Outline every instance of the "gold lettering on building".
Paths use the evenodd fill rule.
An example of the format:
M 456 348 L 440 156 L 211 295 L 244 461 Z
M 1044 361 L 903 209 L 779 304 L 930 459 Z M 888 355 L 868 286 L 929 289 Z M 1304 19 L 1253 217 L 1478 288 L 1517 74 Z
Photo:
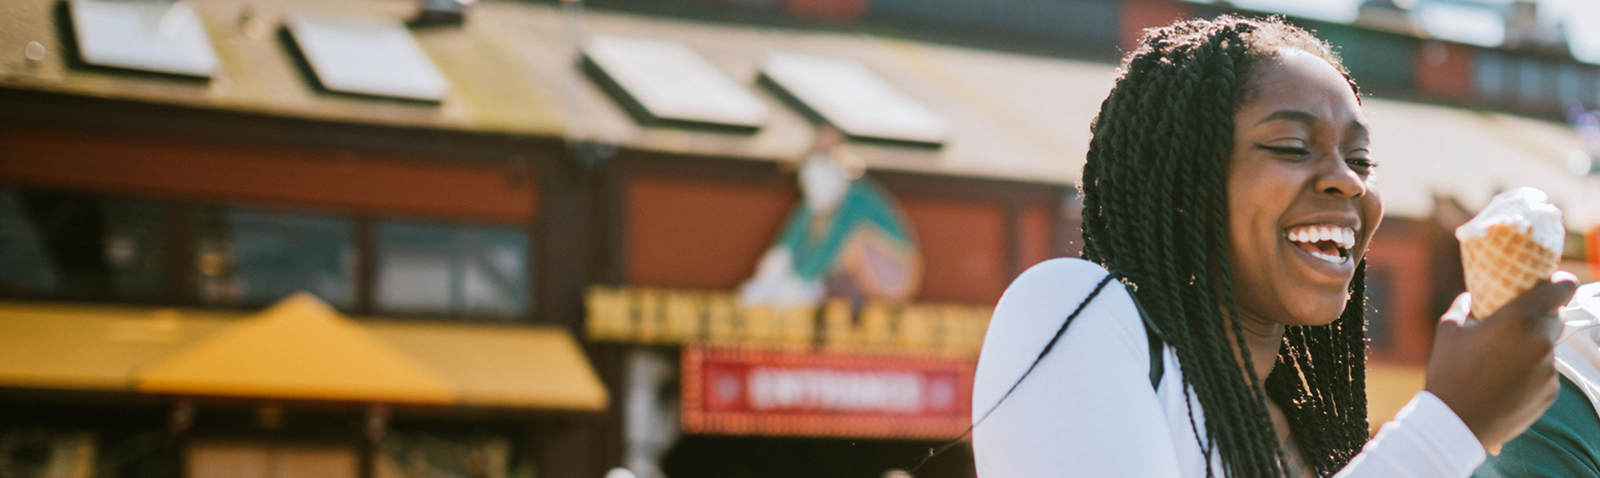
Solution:
M 742 307 L 732 293 L 645 288 L 593 286 L 587 293 L 586 335 L 590 340 L 644 344 L 673 344 L 696 343 L 749 344 L 859 352 L 883 351 L 935 353 L 975 357 L 980 347 L 993 308 L 964 305 L 875 301 L 856 307 L 846 300 L 834 299 L 816 307 Z

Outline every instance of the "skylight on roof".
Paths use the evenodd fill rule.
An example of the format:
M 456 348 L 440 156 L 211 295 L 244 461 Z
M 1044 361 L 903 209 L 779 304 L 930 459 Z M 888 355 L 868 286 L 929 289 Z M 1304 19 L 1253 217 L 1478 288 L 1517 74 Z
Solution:
M 1230 0 L 1231 4 L 1240 8 L 1262 12 L 1288 15 L 1289 16 L 1336 23 L 1347 24 L 1355 20 L 1359 14 L 1359 8 L 1364 0 Z
M 1506 37 L 1505 17 L 1498 11 L 1490 7 L 1437 2 L 1425 2 L 1413 8 L 1411 14 L 1424 29 L 1437 38 L 1452 41 L 1492 48 L 1502 46 Z
M 864 65 L 852 59 L 775 51 L 769 54 L 760 71 L 768 82 L 849 136 L 939 145 L 945 141 L 950 128 L 946 121 L 913 98 L 898 89 Z
M 449 84 L 407 29 L 399 20 L 388 17 L 314 14 L 295 11 L 285 23 L 321 85 L 331 91 L 426 101 L 442 101 L 449 90 Z
M 599 81 L 633 113 L 646 122 L 705 124 L 753 129 L 761 127 L 769 116 L 769 106 L 685 44 L 670 41 L 595 34 L 583 47 L 584 57 Z
M 219 62 L 200 19 L 192 5 L 185 1 L 144 1 L 72 0 L 70 4 L 72 23 L 80 55 L 86 63 L 93 65 L 208 78 L 217 70 Z

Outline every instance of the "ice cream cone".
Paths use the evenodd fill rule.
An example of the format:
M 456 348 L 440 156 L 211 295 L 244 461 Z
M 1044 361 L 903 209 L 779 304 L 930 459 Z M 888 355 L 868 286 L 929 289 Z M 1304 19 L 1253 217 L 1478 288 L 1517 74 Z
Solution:
M 1462 242 L 1462 255 L 1466 286 L 1472 297 L 1472 316 L 1480 318 L 1488 316 L 1522 293 L 1550 277 L 1558 268 L 1561 251 L 1553 251 L 1536 241 L 1526 229 L 1509 224 L 1501 223 L 1488 226 L 1484 236 Z
M 1524 292 L 1550 277 L 1557 270 L 1564 245 L 1565 233 L 1560 209 L 1551 204 L 1543 191 L 1524 187 L 1497 194 L 1475 217 L 1456 229 L 1455 236 L 1461 242 L 1465 281 L 1472 298 L 1471 314 L 1479 319 L 1487 317 Z

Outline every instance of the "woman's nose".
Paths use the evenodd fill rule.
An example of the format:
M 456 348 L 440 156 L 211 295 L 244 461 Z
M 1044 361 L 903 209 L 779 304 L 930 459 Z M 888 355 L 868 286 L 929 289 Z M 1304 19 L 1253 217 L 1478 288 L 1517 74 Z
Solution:
M 1316 187 L 1319 191 L 1342 198 L 1357 198 L 1367 193 L 1366 184 L 1361 175 L 1349 166 L 1341 155 L 1332 154 L 1327 162 L 1332 164 L 1328 167 L 1321 168 L 1317 181 Z

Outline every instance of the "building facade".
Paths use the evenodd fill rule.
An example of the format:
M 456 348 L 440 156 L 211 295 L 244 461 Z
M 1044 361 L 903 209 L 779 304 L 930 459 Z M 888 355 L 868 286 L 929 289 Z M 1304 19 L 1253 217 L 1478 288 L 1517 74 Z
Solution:
M 0 52 L 0 95 L 0 465 L 23 476 L 212 476 L 245 469 L 253 476 L 597 476 L 622 465 L 643 476 L 873 476 L 908 469 L 970 424 L 971 373 L 991 307 L 1013 278 L 1039 261 L 1078 255 L 1077 181 L 1094 115 L 1115 78 L 1114 53 L 1141 29 L 1186 16 L 1221 13 L 1220 7 L 1150 0 L 1053 2 L 973 17 L 949 2 L 745 2 L 736 7 L 774 14 L 733 21 L 673 2 L 601 2 L 618 10 L 584 10 L 577 4 L 478 2 L 453 16 L 407 3 L 210 0 L 159 3 L 27 0 L 0 5 Z M 1593 186 L 1563 163 L 1584 139 L 1559 122 L 1461 108 L 1484 106 L 1550 117 L 1549 111 L 1486 101 L 1486 58 L 1516 53 L 1329 24 L 1322 33 L 1343 46 L 1359 81 L 1386 96 L 1365 99 L 1379 136 L 1388 214 L 1369 261 L 1372 417 L 1378 425 L 1418 389 L 1435 318 L 1462 287 L 1452 230 L 1496 190 L 1518 185 L 1541 186 L 1565 206 L 1582 204 Z M 970 453 L 959 445 L 917 469 L 917 476 L 972 476 Z M 978 49 L 901 30 L 906 25 L 942 25 L 995 49 Z M 837 165 L 839 205 L 815 206 L 830 180 L 809 178 L 814 160 Z M 1579 96 L 1592 94 L 1593 68 L 1573 64 L 1580 80 Z M 1091 27 L 1063 29 L 1048 20 L 1063 14 Z M 818 146 L 827 129 L 839 132 L 844 146 Z M 786 293 L 757 295 L 764 276 Z M 874 34 L 829 32 L 842 23 Z M 1582 261 L 1581 236 L 1567 256 Z

